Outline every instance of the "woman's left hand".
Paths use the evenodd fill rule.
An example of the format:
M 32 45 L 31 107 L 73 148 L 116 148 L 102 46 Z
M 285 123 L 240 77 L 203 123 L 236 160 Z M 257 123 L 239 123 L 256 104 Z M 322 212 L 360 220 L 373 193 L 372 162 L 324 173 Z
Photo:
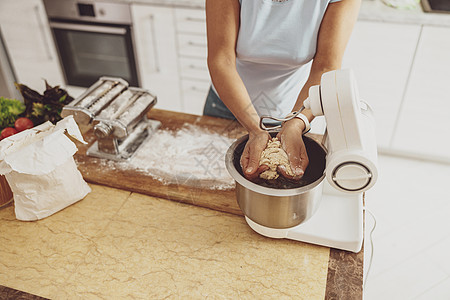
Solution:
M 309 161 L 305 145 L 304 144 L 302 136 L 305 125 L 301 119 L 295 118 L 284 123 L 281 130 L 277 136 L 281 143 L 282 147 L 286 152 L 288 156 L 291 168 L 295 176 L 291 176 L 287 174 L 285 168 L 279 167 L 278 171 L 285 177 L 289 179 L 298 180 L 302 178 L 307 167 L 309 163 Z

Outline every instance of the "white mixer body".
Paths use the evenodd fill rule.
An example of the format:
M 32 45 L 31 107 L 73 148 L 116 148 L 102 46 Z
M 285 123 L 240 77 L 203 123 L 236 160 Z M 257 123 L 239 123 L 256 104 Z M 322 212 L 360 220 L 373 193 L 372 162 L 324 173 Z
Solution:
M 375 183 L 378 177 L 377 166 L 377 152 L 375 132 L 375 123 L 372 110 L 368 104 L 360 99 L 355 78 L 351 70 L 335 70 L 322 75 L 320 86 L 314 86 L 309 89 L 309 98 L 304 101 L 305 108 L 309 108 L 315 116 L 324 115 L 327 123 L 327 134 L 325 145 L 328 151 L 326 166 L 326 177 L 331 186 L 341 191 L 352 193 L 361 193 L 371 188 Z

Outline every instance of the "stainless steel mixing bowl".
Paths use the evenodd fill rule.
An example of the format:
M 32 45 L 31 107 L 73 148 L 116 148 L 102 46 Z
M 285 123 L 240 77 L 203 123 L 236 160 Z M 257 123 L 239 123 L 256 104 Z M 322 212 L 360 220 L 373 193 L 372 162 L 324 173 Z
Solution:
M 242 169 L 240 165 L 240 158 L 248 138 L 247 134 L 233 143 L 229 148 L 226 154 L 225 161 L 227 169 L 230 174 L 236 181 L 236 195 L 238 204 L 245 215 L 253 221 L 261 225 L 272 228 L 288 228 L 293 227 L 302 223 L 309 219 L 316 211 L 319 206 L 322 194 L 323 181 L 325 177 L 325 163 L 326 151 L 321 145 L 309 137 L 303 136 L 308 155 L 310 162 L 301 181 L 295 188 L 275 188 L 261 185 L 247 180 L 243 175 Z M 272 132 L 272 137 L 276 134 Z

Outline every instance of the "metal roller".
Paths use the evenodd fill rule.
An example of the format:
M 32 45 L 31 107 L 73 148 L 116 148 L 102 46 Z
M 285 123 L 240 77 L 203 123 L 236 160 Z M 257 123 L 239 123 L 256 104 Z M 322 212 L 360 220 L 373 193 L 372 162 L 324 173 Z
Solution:
M 148 112 L 157 102 L 157 97 L 149 91 L 144 89 L 129 87 L 127 82 L 120 78 L 102 77 L 95 83 L 84 93 L 67 106 L 63 108 L 62 116 L 73 115 L 76 121 L 80 124 L 92 124 L 94 127 L 94 134 L 98 140 L 88 149 L 87 154 L 92 156 L 117 160 L 125 160 L 130 158 L 148 136 L 160 126 L 160 121 L 148 120 L 146 116 Z

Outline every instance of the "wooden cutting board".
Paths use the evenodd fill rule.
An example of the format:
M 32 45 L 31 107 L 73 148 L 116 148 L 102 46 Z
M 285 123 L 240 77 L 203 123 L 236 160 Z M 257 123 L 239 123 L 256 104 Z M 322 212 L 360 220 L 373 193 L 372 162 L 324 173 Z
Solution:
M 12 192 L 8 184 L 4 175 L 0 175 L 0 208 L 7 204 L 8 203 L 10 203 L 13 196 Z
M 86 181 L 94 183 L 145 194 L 153 196 L 195 205 L 238 215 L 243 215 L 236 201 L 234 189 L 223 190 L 211 189 L 210 183 L 201 180 L 187 184 L 180 182 L 176 184 L 165 184 L 142 171 L 135 169 L 124 168 L 118 163 L 104 159 L 95 158 L 86 155 L 86 151 L 95 140 L 92 129 L 86 128 L 84 133 L 84 137 L 89 145 L 77 144 L 79 150 L 75 156 L 79 169 Z M 152 109 L 147 116 L 151 119 L 157 120 L 162 123 L 161 129 L 176 131 L 188 123 L 206 129 L 210 132 L 216 133 L 235 140 L 248 132 L 236 121 L 206 116 L 199 116 L 156 109 Z M 320 141 L 322 136 L 310 135 L 315 139 Z
M 175 184 L 162 184 L 160 181 L 145 173 L 134 169 L 124 169 L 118 164 L 112 161 L 86 156 L 86 150 L 95 140 L 92 129 L 89 129 L 83 134 L 89 145 L 77 144 L 79 150 L 75 156 L 79 169 L 86 181 L 94 183 L 145 194 L 152 196 L 173 200 L 235 214 L 242 215 L 236 201 L 234 189 L 222 190 L 210 189 L 207 185 L 208 183 L 200 181 L 186 185 L 182 182 Z M 148 116 L 151 119 L 161 121 L 162 125 L 160 129 L 178 130 L 186 124 L 192 124 L 206 129 L 211 132 L 218 133 L 224 136 L 235 139 L 247 133 L 237 121 L 233 121 L 229 120 L 204 116 L 198 116 L 155 109 L 151 109 Z

